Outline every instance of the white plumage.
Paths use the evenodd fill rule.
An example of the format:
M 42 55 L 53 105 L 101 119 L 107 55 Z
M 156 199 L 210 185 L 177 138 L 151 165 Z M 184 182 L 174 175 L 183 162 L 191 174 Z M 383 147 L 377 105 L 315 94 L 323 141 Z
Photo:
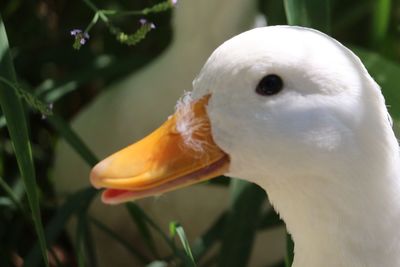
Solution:
M 294 267 L 355 267 L 400 266 L 400 234 L 398 227 L 400 220 L 400 195 L 399 148 L 389 120 L 385 102 L 379 87 L 371 77 L 357 56 L 337 41 L 317 31 L 299 27 L 277 26 L 251 30 L 235 37 L 220 46 L 210 57 L 192 86 L 194 99 L 210 95 L 207 110 L 215 143 L 230 157 L 229 175 L 256 183 L 266 190 L 271 201 L 284 220 L 295 241 L 295 252 Z M 270 96 L 256 94 L 255 89 L 260 80 L 267 74 L 276 74 L 282 78 L 284 86 L 281 92 Z

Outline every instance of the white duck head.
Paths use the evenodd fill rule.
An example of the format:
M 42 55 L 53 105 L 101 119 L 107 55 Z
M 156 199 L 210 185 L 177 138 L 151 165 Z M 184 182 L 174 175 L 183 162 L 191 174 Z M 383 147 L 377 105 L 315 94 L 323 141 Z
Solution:
M 337 41 L 317 31 L 300 27 L 276 26 L 255 29 L 239 35 L 222 44 L 210 57 L 193 84 L 193 91 L 178 102 L 176 113 L 156 131 L 141 141 L 122 150 L 99 163 L 91 172 L 91 181 L 97 187 L 106 187 L 102 200 L 109 203 L 116 203 L 165 192 L 223 174 L 254 182 L 266 190 L 272 203 L 284 220 L 295 241 L 295 266 L 400 266 L 400 236 L 397 231 L 400 214 L 399 154 L 397 141 L 392 130 L 384 100 L 379 87 L 370 76 L 356 55 Z

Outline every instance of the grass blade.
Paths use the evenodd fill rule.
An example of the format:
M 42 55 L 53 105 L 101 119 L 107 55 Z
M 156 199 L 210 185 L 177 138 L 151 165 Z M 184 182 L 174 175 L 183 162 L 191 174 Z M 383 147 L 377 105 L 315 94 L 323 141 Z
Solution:
M 294 256 L 294 244 L 290 234 L 287 233 L 286 238 L 286 244 L 287 250 L 286 248 L 287 253 L 285 257 L 285 266 L 287 267 L 291 267 L 293 262 Z
M 67 222 L 71 217 L 74 214 L 82 208 L 82 204 L 90 203 L 92 199 L 96 196 L 97 192 L 94 188 L 86 188 L 75 193 L 68 198 L 58 210 L 46 227 L 45 234 L 46 232 L 46 238 L 49 244 L 52 244 L 59 236 L 63 230 Z M 38 266 L 39 262 L 39 246 L 36 244 L 29 253 L 27 257 L 25 257 L 24 266 L 29 267 L 34 267 Z
M 378 46 L 385 38 L 388 30 L 390 18 L 391 9 L 392 1 L 390 0 L 376 0 L 374 3 L 372 23 L 372 34 L 371 39 L 372 37 L 372 43 L 374 46 Z
M 268 229 L 284 225 L 284 223 L 280 218 L 279 216 L 273 208 L 270 209 L 270 210 L 263 215 L 260 221 L 259 228 L 260 229 Z
M 331 13 L 330 0 L 284 0 L 285 8 L 287 19 L 289 25 L 295 25 L 314 28 L 327 33 L 331 33 Z
M 85 233 L 86 233 L 85 238 L 88 257 L 89 262 L 89 266 L 94 267 L 100 266 L 99 265 L 97 259 L 96 251 L 96 247 L 94 242 L 92 230 L 90 227 L 90 223 L 89 218 L 87 214 L 88 213 L 86 210 L 85 215 L 85 223 L 84 221 Z
M 225 226 L 227 218 L 227 214 L 223 213 L 202 236 L 195 240 L 195 241 L 192 247 L 193 256 L 196 262 L 199 262 L 201 259 L 213 245 L 214 244 L 222 237 L 223 230 Z
M 87 215 L 90 202 L 88 202 L 77 214 L 76 238 L 76 244 L 75 249 L 77 258 L 78 266 L 83 267 L 87 266 L 96 267 L 97 263 L 95 254 L 94 249 L 94 245 L 92 241 L 92 237 L 90 232 L 88 215 Z
M 18 164 L 24 183 L 31 211 L 34 225 L 38 237 L 43 258 L 46 266 L 49 266 L 47 252 L 46 243 L 41 219 L 35 172 L 32 156 L 31 146 L 28 134 L 28 128 L 22 103 L 15 90 L 11 88 L 6 84 L 2 83 L 0 87 L 0 104 L 7 123 L 7 127 L 11 137 Z M 9 48 L 7 35 L 5 29 L 1 16 L 0 17 L 0 67 L 0 76 L 15 83 L 17 82 L 16 76 Z
M 265 191 L 256 185 L 242 180 L 232 180 L 232 193 L 231 208 L 228 216 L 226 225 L 224 230 L 218 267 L 241 267 L 246 266 L 249 259 L 260 216 L 262 207 L 266 197 Z
M 183 228 L 178 222 L 171 222 L 170 225 L 170 232 L 172 237 L 175 237 L 176 233 L 177 234 L 180 240 L 186 254 L 186 255 L 189 259 L 187 266 L 195 267 L 196 265 L 190 246 Z
M 285 10 L 284 6 L 283 1 L 269 0 L 271 1 L 260 1 L 259 6 L 260 4 L 260 11 L 265 15 L 267 19 L 267 23 L 269 26 L 274 25 L 283 25 L 287 24 L 287 20 L 285 14 Z
M 85 215 L 83 211 L 82 211 L 77 214 L 78 219 L 76 229 L 76 240 L 75 249 L 78 267 L 84 267 L 86 266 L 85 247 L 85 234 L 86 236 L 85 229 L 85 224 L 84 219 L 85 221 Z
M 164 233 L 160 227 L 144 212 L 141 208 L 134 203 L 130 202 L 129 202 L 125 204 L 128 210 L 131 209 L 136 209 L 138 213 L 138 217 L 139 216 L 151 227 L 160 235 L 173 252 L 174 256 L 182 260 L 183 263 L 187 265 L 184 266 L 192 266 L 189 261 L 189 264 L 187 263 L 188 259 L 186 255 L 180 250 L 176 247 L 174 240 L 170 239 L 170 237 Z

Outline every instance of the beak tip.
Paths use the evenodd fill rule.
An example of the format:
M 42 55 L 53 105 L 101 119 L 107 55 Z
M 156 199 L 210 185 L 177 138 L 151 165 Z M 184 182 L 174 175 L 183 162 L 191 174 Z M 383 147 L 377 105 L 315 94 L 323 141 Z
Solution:
M 101 182 L 103 177 L 104 177 L 105 164 L 104 160 L 95 165 L 92 169 L 90 173 L 90 181 L 94 188 L 99 189 L 103 187 Z

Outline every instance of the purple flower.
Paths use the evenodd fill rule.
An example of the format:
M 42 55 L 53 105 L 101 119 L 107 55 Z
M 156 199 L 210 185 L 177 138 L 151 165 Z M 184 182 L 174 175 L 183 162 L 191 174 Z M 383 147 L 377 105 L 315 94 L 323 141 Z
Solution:
M 171 4 L 174 6 L 177 4 L 178 0 L 171 0 Z
M 75 41 L 73 45 L 73 46 L 75 49 L 79 49 L 81 45 L 82 45 L 86 44 L 90 37 L 88 33 L 86 32 L 84 32 L 80 29 L 74 29 L 70 31 L 71 36 L 73 36 L 75 37 Z
M 145 18 L 141 18 L 139 21 L 142 26 L 146 25 L 150 25 L 150 27 L 151 29 L 155 29 L 156 27 L 154 23 L 150 22 L 148 22 Z
M 76 38 L 77 35 L 82 33 L 82 30 L 78 29 L 75 29 L 70 31 L 71 36 L 75 36 Z

